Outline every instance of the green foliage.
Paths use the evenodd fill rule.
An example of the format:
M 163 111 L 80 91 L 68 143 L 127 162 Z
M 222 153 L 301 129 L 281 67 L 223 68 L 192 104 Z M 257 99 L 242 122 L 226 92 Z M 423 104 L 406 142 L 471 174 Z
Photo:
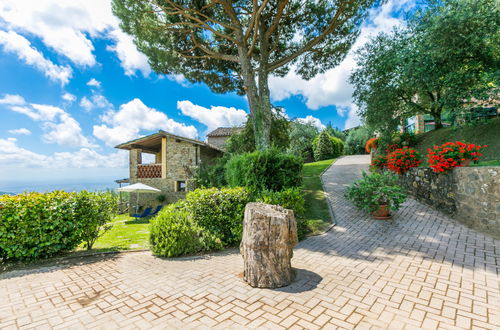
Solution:
M 331 122 L 329 122 L 326 127 L 325 130 L 327 131 L 330 136 L 338 138 L 344 141 L 346 140 L 347 136 L 345 133 L 336 127 L 333 127 Z
M 158 203 L 163 204 L 166 200 L 166 195 L 162 194 L 161 194 L 157 196 L 156 199 Z
M 0 259 L 22 260 L 47 257 L 61 251 L 72 250 L 84 240 L 90 248 L 98 236 L 102 233 L 101 228 L 110 220 L 117 205 L 116 198 L 108 193 L 90 193 L 85 191 L 78 193 L 69 193 L 61 191 L 56 191 L 48 193 L 26 193 L 14 196 L 5 195 L 0 197 Z
M 89 250 L 91 249 L 96 240 L 112 227 L 108 225 L 116 214 L 118 206 L 118 201 L 116 197 L 109 193 L 101 192 L 92 193 L 87 191 L 82 191 L 75 195 L 75 200 L 76 204 L 74 213 L 75 219 L 79 220 L 81 235 L 81 240 L 85 243 L 84 246 Z
M 326 130 L 323 130 L 313 141 L 312 145 L 313 147 L 314 157 L 316 161 L 335 158 L 341 155 L 344 148 L 344 144 L 341 139 L 334 137 L 330 136 Z
M 183 202 L 172 204 L 163 209 L 151 222 L 150 227 L 150 243 L 153 254 L 165 257 L 172 257 L 189 254 L 218 249 L 222 249 L 222 244 L 220 240 L 206 231 L 191 219 L 188 212 L 185 207 Z
M 216 159 L 214 163 L 201 163 L 195 171 L 193 179 L 195 186 L 200 188 L 221 187 L 227 185 L 226 175 L 225 172 L 226 172 L 225 167 L 227 162 L 230 158 L 230 155 L 226 153 L 223 157 Z
M 305 211 L 305 206 L 304 195 L 301 188 L 296 187 L 294 188 L 290 188 L 280 191 L 274 191 L 266 190 L 259 192 L 256 201 L 273 205 L 279 205 L 287 209 L 292 209 L 295 215 L 302 215 Z
M 233 187 L 243 186 L 248 188 L 253 191 L 271 190 L 276 191 L 280 191 L 288 188 L 300 186 L 302 178 L 301 173 L 303 164 L 301 159 L 293 155 L 282 153 L 275 148 L 241 155 L 234 155 L 228 162 L 226 166 L 226 176 L 228 184 Z
M 500 81 L 500 7 L 497 0 L 453 0 L 429 1 L 417 10 L 412 12 L 404 28 L 397 29 L 389 34 L 381 33 L 363 46 L 357 53 L 357 68 L 349 78 L 354 87 L 353 97 L 360 110 L 360 114 L 368 125 L 381 131 L 392 131 L 406 119 L 416 114 L 431 114 L 436 122 L 436 128 L 440 128 L 442 113 L 463 112 L 464 100 L 479 99 L 486 99 L 498 93 Z
M 241 238 L 244 210 L 247 203 L 250 202 L 250 192 L 244 188 L 221 188 L 223 189 L 212 188 L 208 189 L 198 189 L 186 195 L 186 209 L 193 222 L 220 240 L 224 246 L 233 245 L 240 242 Z
M 284 110 L 279 107 L 274 107 L 271 117 L 270 138 L 271 147 L 272 146 L 280 150 L 286 150 L 290 143 L 289 131 L 290 129 L 290 121 L 286 118 Z M 233 134 L 228 140 L 226 144 L 226 151 L 231 154 L 239 154 L 256 151 L 255 135 L 253 119 L 250 115 L 242 131 L 236 134 Z
M 354 205 L 359 208 L 371 212 L 376 211 L 379 205 L 389 205 L 391 210 L 398 210 L 400 206 L 406 199 L 406 195 L 398 183 L 398 176 L 385 172 L 376 172 L 369 174 L 363 171 L 363 178 L 353 183 L 345 192 L 345 197 L 353 202 Z
M 309 162 L 314 160 L 314 156 L 312 146 L 314 138 L 318 135 L 318 129 L 313 125 L 309 123 L 302 123 L 296 120 L 290 123 L 291 127 L 289 135 L 290 139 L 290 144 L 287 152 L 299 157 L 305 160 L 303 161 Z
M 366 154 L 365 147 L 366 143 L 372 134 L 371 130 L 363 126 L 350 130 L 345 142 L 345 148 L 344 153 L 349 155 L 356 154 Z

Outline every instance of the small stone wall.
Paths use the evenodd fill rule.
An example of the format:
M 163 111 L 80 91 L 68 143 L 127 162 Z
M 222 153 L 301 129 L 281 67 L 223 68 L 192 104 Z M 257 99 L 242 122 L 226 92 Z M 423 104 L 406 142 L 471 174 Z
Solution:
M 411 195 L 420 201 L 453 216 L 457 220 L 471 227 L 491 234 L 496 237 L 500 237 L 500 167 L 463 167 L 455 168 L 451 173 L 440 174 L 434 173 L 431 168 L 414 168 L 401 177 L 401 183 Z

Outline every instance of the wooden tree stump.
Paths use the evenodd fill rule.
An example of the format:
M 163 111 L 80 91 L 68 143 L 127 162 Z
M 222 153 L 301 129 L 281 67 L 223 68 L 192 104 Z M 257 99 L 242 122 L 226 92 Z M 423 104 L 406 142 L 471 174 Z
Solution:
M 268 288 L 274 288 L 286 286 L 290 284 L 294 278 L 294 273 L 291 266 L 291 259 L 293 255 L 293 248 L 298 242 L 296 221 L 292 210 L 285 209 L 279 206 L 260 203 L 248 203 L 245 209 L 242 240 L 240 246 L 240 251 L 244 260 L 244 279 L 251 287 Z

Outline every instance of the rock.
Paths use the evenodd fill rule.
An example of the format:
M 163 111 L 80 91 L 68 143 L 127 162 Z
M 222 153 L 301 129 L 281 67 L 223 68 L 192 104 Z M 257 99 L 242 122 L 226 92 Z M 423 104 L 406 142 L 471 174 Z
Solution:
M 293 248 L 298 242 L 296 221 L 292 210 L 285 209 L 279 206 L 260 203 L 248 203 L 245 209 L 242 240 L 240 246 L 240 251 L 244 260 L 244 269 L 243 278 L 251 287 L 268 288 L 274 288 L 286 286 L 290 284 L 294 278 L 294 273 L 291 266 L 291 259 L 293 255 Z

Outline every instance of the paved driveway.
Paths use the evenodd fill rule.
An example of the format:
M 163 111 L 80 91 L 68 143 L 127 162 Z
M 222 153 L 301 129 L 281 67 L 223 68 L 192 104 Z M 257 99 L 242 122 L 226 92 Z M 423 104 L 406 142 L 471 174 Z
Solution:
M 394 222 L 377 221 L 354 209 L 341 195 L 345 187 L 367 167 L 368 158 L 364 155 L 340 158 L 323 176 L 338 224 L 329 233 L 302 241 L 296 249 L 292 265 L 298 269 L 298 279 L 290 287 L 274 290 L 249 288 L 241 279 L 242 259 L 235 250 L 209 256 L 169 260 L 152 257 L 147 251 L 89 258 L 74 262 L 25 271 L 14 271 L 0 275 L 0 328 L 99 328 L 103 329 L 172 328 L 308 328 L 427 328 L 500 328 L 500 311 L 499 270 L 500 242 L 457 223 L 411 199 L 396 215 Z

